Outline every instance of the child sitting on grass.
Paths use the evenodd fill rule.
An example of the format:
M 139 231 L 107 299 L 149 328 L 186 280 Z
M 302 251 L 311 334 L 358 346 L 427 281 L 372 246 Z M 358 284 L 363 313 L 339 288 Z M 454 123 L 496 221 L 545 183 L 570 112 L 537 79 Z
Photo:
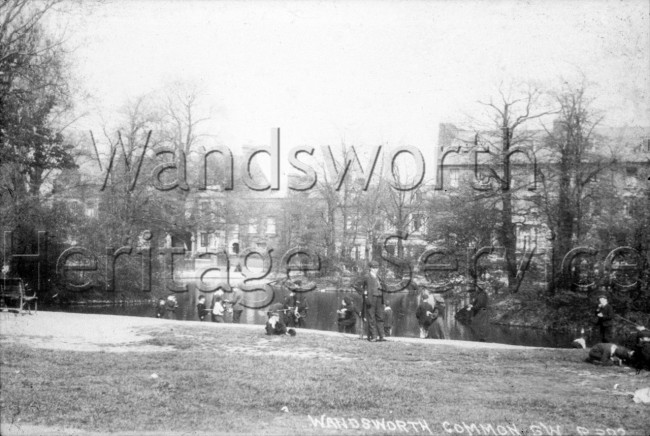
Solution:
M 287 329 L 284 323 L 280 319 L 279 313 L 272 313 L 267 321 L 266 326 L 266 335 L 283 335 L 287 333 Z
M 268 319 L 265 327 L 267 335 L 284 335 L 288 334 L 294 337 L 296 333 L 294 329 L 288 329 L 282 320 L 280 315 L 283 311 L 281 303 L 276 303 L 270 307 L 270 309 L 267 313 Z

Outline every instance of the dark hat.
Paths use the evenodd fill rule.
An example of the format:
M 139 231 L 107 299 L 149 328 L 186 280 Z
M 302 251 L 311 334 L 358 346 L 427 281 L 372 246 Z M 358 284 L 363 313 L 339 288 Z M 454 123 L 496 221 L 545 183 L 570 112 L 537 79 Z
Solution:
M 378 262 L 373 260 L 374 261 L 370 261 L 368 265 L 370 269 L 371 268 L 379 268 L 379 266 Z
M 296 331 L 294 329 L 290 328 L 291 329 L 288 329 L 287 333 L 292 336 L 295 336 L 296 335 Z

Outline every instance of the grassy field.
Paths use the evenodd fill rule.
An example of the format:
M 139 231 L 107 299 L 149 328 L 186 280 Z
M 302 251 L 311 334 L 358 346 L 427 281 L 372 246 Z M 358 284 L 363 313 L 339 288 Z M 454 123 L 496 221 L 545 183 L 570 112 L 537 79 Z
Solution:
M 252 329 L 190 323 L 167 323 L 142 330 L 151 337 L 144 343 L 161 351 L 139 352 L 139 345 L 131 345 L 128 352 L 97 352 L 37 349 L 23 344 L 3 342 L 0 370 L 0 406 L 4 434 L 70 427 L 85 432 L 139 434 L 281 434 L 578 434 L 609 434 L 650 435 L 650 405 L 633 403 L 630 392 L 650 385 L 650 373 L 638 374 L 626 367 L 597 367 L 584 363 L 585 350 L 517 349 L 484 349 L 462 348 L 431 341 L 369 343 L 352 336 L 299 331 L 297 337 L 265 337 L 263 327 Z

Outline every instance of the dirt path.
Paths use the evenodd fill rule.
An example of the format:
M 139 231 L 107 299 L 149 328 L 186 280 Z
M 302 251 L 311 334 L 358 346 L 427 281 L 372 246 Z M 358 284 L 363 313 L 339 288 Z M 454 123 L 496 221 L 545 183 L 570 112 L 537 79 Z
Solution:
M 7 312 L 0 312 L 0 343 L 16 343 L 38 348 L 78 351 L 131 352 L 165 351 L 165 347 L 143 344 L 150 336 L 142 333 L 142 329 L 163 325 L 176 324 L 186 326 L 197 325 L 205 328 L 226 329 L 234 328 L 241 329 L 262 330 L 263 326 L 258 325 L 202 323 L 195 321 L 179 321 L 150 318 L 109 315 L 83 314 L 39 311 L 36 315 L 19 315 Z M 447 345 L 471 349 L 522 349 L 526 347 L 494 343 L 486 343 L 452 340 L 424 340 L 416 338 L 404 338 L 392 337 L 388 341 L 418 343 L 424 346 Z M 299 332 L 301 334 L 339 336 L 341 333 L 306 329 Z

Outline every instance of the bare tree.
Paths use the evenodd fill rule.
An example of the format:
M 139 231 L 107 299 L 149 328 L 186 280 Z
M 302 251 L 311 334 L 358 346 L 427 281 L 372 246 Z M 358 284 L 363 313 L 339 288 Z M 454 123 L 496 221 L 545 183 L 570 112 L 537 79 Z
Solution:
M 347 262 L 351 261 L 350 250 L 354 245 L 364 223 L 363 214 L 364 208 L 368 204 L 363 201 L 370 195 L 376 195 L 376 192 L 369 192 L 368 178 L 370 174 L 363 173 L 370 171 L 370 167 L 363 168 L 355 149 L 342 145 L 340 153 L 336 156 L 329 150 L 324 149 L 324 153 L 330 153 L 326 160 L 330 167 L 322 166 L 316 186 L 316 191 L 325 206 L 320 210 L 327 258 L 333 261 L 343 260 Z M 366 176 L 366 182 L 362 177 Z
M 551 130 L 547 130 L 548 136 L 540 153 L 544 153 L 553 164 L 541 168 L 543 187 L 539 202 L 545 212 L 553 241 L 553 261 L 554 271 L 558 271 L 559 266 L 567 252 L 576 244 L 582 241 L 588 230 L 589 211 L 586 206 L 602 194 L 594 183 L 600 174 L 615 164 L 616 160 L 613 150 L 607 148 L 602 137 L 595 132 L 603 118 L 591 108 L 591 100 L 587 97 L 584 83 L 576 88 L 568 87 L 554 97 L 560 110 Z
M 201 89 L 198 85 L 187 82 L 176 81 L 168 85 L 161 91 L 160 104 L 160 130 L 165 133 L 163 139 L 177 150 L 187 156 L 196 149 L 202 139 L 209 136 L 201 130 L 201 126 L 210 119 L 203 106 Z
M 492 124 L 492 130 L 477 131 L 477 153 L 479 147 L 489 150 L 487 154 L 489 164 L 486 171 L 489 187 L 485 187 L 486 191 L 485 196 L 492 199 L 493 204 L 500 212 L 499 224 L 496 231 L 499 242 L 505 249 L 505 264 L 509 291 L 514 292 L 518 291 L 516 248 L 516 203 L 527 201 L 525 197 L 517 195 L 529 187 L 526 182 L 518 183 L 515 177 L 517 153 L 527 154 L 529 158 L 533 155 L 534 132 L 526 130 L 527 124 L 553 113 L 553 110 L 538 110 L 543 94 L 529 85 L 518 97 L 514 97 L 499 90 L 499 99 L 481 103 L 488 109 Z
M 381 203 L 381 209 L 385 216 L 390 227 L 403 236 L 408 233 L 414 221 L 418 219 L 419 213 L 423 210 L 424 200 L 424 196 L 422 190 L 422 185 L 418 185 L 413 189 L 409 189 L 414 185 L 414 181 L 407 175 L 405 171 L 400 171 L 400 167 L 394 167 L 392 170 L 395 181 L 395 187 L 386 186 L 383 190 L 383 200 Z M 402 238 L 397 238 L 397 258 L 404 258 L 404 243 Z

